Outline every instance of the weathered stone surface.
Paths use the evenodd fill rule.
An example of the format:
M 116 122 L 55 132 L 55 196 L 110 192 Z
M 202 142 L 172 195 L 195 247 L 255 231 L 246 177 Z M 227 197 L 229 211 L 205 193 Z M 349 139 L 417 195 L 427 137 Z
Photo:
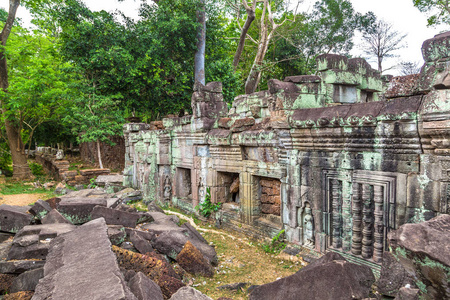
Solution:
M 41 268 L 44 266 L 45 262 L 44 260 L 13 260 L 9 261 L 0 261 L 0 273 L 16 274 L 20 274 L 30 270 Z
M 164 300 L 163 295 L 159 286 L 153 281 L 146 276 L 142 272 L 138 272 L 129 282 L 128 284 L 132 293 L 136 296 L 138 300 Z
M 36 269 L 25 272 L 21 274 L 16 278 L 14 280 L 11 287 L 10 291 L 11 293 L 15 293 L 21 291 L 34 291 L 40 279 L 44 277 L 44 268 L 38 268 L 40 269 Z
M 171 217 L 164 214 L 165 213 L 157 212 L 149 212 L 148 214 L 152 216 L 154 220 L 154 221 L 148 224 L 143 224 L 142 228 L 151 232 L 158 235 L 166 231 L 180 231 L 184 232 L 187 230 L 183 228 L 181 228 L 174 222 L 173 221 Z
M 397 294 L 400 288 L 408 284 L 411 286 L 415 286 L 413 277 L 409 275 L 404 266 L 400 264 L 392 254 L 388 252 L 383 254 L 383 262 L 380 277 L 376 283 L 377 289 L 382 295 L 393 297 Z
M 281 299 L 290 300 L 298 299 L 299 294 L 305 299 L 321 299 L 325 300 L 344 299 L 360 299 L 367 298 L 371 291 L 371 286 L 375 280 L 374 275 L 369 267 L 356 265 L 348 262 L 340 255 L 333 253 L 327 253 L 324 257 L 305 267 L 293 275 L 278 280 L 274 282 L 262 285 L 256 288 L 250 295 L 249 300 Z
M 389 242 L 394 256 L 414 279 L 414 283 L 420 290 L 421 297 L 425 299 L 443 299 L 450 298 L 450 215 L 444 214 L 427 221 L 417 224 L 404 224 L 396 231 L 389 233 Z
M 112 185 L 121 186 L 123 182 L 123 175 L 115 174 L 111 174 L 113 175 L 101 175 L 97 177 L 95 181 L 98 186 L 102 186 L 103 187 L 108 185 Z
M 51 206 L 46 202 L 42 200 L 37 200 L 34 205 L 30 208 L 29 212 L 39 219 L 41 219 L 48 213 L 52 210 Z
M 208 241 L 192 226 L 189 222 L 185 222 L 181 227 L 187 229 L 189 233 L 188 234 L 189 236 L 194 237 L 201 242 L 208 244 Z
M 181 251 L 188 240 L 203 254 L 203 256 L 207 259 L 209 263 L 213 265 L 217 265 L 217 255 L 214 249 L 210 246 L 200 241 L 194 236 L 187 236 L 183 232 L 179 231 L 165 231 L 158 236 L 153 242 L 153 247 L 162 253 L 175 260 L 177 256 Z
M 37 286 L 33 299 L 37 300 L 42 299 L 77 299 L 137 299 L 129 290 L 117 264 L 116 259 L 111 249 L 111 244 L 107 235 L 107 227 L 104 219 L 97 219 L 81 226 L 76 230 L 55 238 L 52 242 L 50 251 L 44 269 L 44 277 Z
M 132 231 L 130 236 L 130 240 L 133 244 L 136 249 L 142 254 L 145 254 L 153 251 L 153 248 L 150 241 L 144 238 L 139 234 L 135 231 Z
M 60 214 L 58 210 L 54 209 L 53 209 L 41 219 L 41 223 L 44 224 L 53 224 L 57 223 L 62 224 L 72 224 L 70 221 L 61 214 Z
M 7 232 L 16 233 L 25 226 L 30 224 L 33 217 L 29 212 L 28 214 L 29 207 L 13 206 L 2 204 L 0 207 L 0 230 Z
M 138 224 L 146 222 L 150 222 L 154 220 L 150 215 L 142 213 L 132 213 L 124 211 L 117 209 L 112 209 L 100 206 L 95 206 L 92 212 L 92 219 L 100 218 L 103 217 L 108 225 L 122 225 L 126 227 L 134 227 Z
M 153 202 L 152 202 L 148 204 L 147 208 L 149 212 L 157 212 L 164 213 L 164 210 L 159 207 L 158 205 Z
M 56 197 L 52 197 L 54 198 L 51 198 L 44 201 L 47 202 L 50 206 L 53 209 L 57 209 L 58 205 L 61 200 L 61 198 Z
M 211 298 L 203 294 L 199 291 L 191 287 L 183 287 L 178 290 L 170 299 L 171 300 L 212 300 Z
M 390 245 L 395 248 L 400 247 L 417 255 L 424 255 L 446 266 L 450 266 L 450 215 L 444 214 L 429 221 L 416 224 L 404 224 L 397 230 L 390 233 L 389 238 Z
M 61 234 L 69 232 L 75 229 L 76 226 L 69 224 L 44 224 L 42 225 L 32 225 L 26 226 L 16 234 L 11 248 L 8 254 L 7 260 L 37 259 L 45 259 L 47 255 L 50 244 L 50 240 Z
M 177 290 L 184 286 L 184 285 L 179 277 L 165 258 L 155 252 L 144 255 L 136 253 L 114 246 L 112 248 L 117 257 L 118 262 L 120 267 L 125 269 L 143 273 L 159 285 L 165 299 L 169 299 Z
M 108 231 L 107 229 L 108 237 L 113 245 L 119 246 L 125 239 L 127 235 L 125 229 L 122 225 L 108 225 Z
M 441 59 L 450 58 L 450 31 L 445 33 L 439 34 L 432 38 L 425 41 L 422 46 L 422 53 L 424 60 L 428 62 L 431 61 L 435 61 Z
M 69 198 L 63 198 L 58 205 L 58 211 L 70 221 L 74 224 L 82 224 L 91 220 L 92 220 L 92 212 L 95 206 L 100 206 L 107 207 L 107 202 L 106 198 L 100 197 L 85 197 L 81 198 L 75 197 L 71 197 Z
M 385 94 L 385 97 L 388 98 L 405 97 L 414 95 L 418 93 L 419 74 L 415 74 L 411 75 L 394 77 L 389 83 L 388 89 Z
M 405 287 L 401 287 L 403 288 L 400 288 L 398 293 L 395 298 L 395 300 L 419 300 L 420 290 L 418 289 L 409 288 Z
M 212 277 L 214 274 L 213 269 L 209 262 L 205 258 L 201 252 L 194 246 L 193 246 L 191 242 L 187 241 L 180 253 L 177 255 L 176 260 L 181 267 L 186 271 L 194 275 L 198 275 L 206 277 Z

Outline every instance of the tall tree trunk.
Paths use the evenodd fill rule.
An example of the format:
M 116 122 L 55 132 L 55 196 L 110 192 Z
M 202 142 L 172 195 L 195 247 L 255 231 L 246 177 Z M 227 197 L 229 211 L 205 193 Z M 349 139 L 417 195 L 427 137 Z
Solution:
M 31 171 L 27 162 L 27 157 L 25 153 L 21 133 L 17 124 L 8 120 L 5 117 L 5 127 L 13 163 L 13 177 L 19 179 L 31 178 Z M 9 11 L 8 16 L 0 36 L 2 46 L 5 46 L 13 25 L 18 6 L 20 5 L 20 0 L 9 0 Z M 9 84 L 8 80 L 7 61 L 4 52 L 4 48 L 0 48 L 0 87 L 6 94 L 8 91 Z M 3 114 L 6 114 L 6 110 L 1 103 L 4 102 L 0 100 L 0 107 Z
M 195 63 L 194 67 L 195 81 L 194 86 L 200 84 L 204 86 L 206 84 L 205 79 L 205 59 L 206 37 L 206 25 L 205 4 L 205 0 L 201 0 L 202 5 L 197 13 L 197 18 L 199 25 L 197 35 L 197 50 L 195 54 L 194 63 Z
M 101 157 L 100 143 L 98 139 L 97 142 L 97 151 L 99 163 L 100 168 L 103 169 L 103 165 Z
M 243 0 L 243 3 L 246 10 L 247 14 L 246 20 L 243 27 L 241 31 L 240 37 L 236 52 L 234 56 L 233 63 L 233 64 L 235 71 L 237 67 L 245 45 L 246 36 L 251 25 L 255 18 L 255 13 L 257 0 L 253 0 L 252 8 L 247 4 L 247 0 Z

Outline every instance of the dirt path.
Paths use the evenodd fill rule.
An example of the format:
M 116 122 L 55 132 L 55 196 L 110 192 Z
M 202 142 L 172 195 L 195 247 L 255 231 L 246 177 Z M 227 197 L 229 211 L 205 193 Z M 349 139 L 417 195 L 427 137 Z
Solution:
M 26 194 L 8 195 L 4 195 L 0 194 L 0 204 L 4 204 L 18 206 L 25 206 L 33 203 L 40 199 L 44 199 L 49 197 L 46 197 L 46 194 Z

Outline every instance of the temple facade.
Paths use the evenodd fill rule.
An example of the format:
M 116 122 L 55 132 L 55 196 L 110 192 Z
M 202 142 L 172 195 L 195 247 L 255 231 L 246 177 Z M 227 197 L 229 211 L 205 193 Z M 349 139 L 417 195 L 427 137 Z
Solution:
M 444 33 L 424 42 L 422 51 L 425 62 L 420 74 L 393 78 L 383 77 L 361 58 L 350 59 L 337 55 L 322 55 L 317 58 L 317 76 L 290 76 L 282 80 L 269 80 L 269 90 L 237 97 L 230 108 L 223 100 L 221 83 L 213 82 L 194 91 L 192 98 L 193 115 L 169 118 L 151 124 L 129 123 L 124 126 L 126 152 L 124 173 L 126 184 L 143 190 L 146 199 L 163 205 L 169 203 L 186 211 L 195 211 L 195 207 L 204 200 L 209 190 L 212 203 L 222 202 L 222 207 L 214 216 L 222 226 L 236 229 L 250 235 L 273 236 L 284 230 L 288 242 L 309 247 L 321 252 L 332 250 L 374 264 L 380 264 L 383 252 L 387 250 L 387 233 L 405 223 L 414 223 L 430 219 L 437 214 L 450 214 L 450 33 Z

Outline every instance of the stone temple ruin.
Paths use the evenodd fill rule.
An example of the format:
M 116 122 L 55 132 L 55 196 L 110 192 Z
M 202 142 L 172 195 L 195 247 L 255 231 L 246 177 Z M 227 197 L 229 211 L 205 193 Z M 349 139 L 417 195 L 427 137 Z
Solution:
M 223 100 L 221 83 L 213 82 L 195 91 L 192 97 L 193 116 L 166 118 L 162 124 L 129 123 L 124 126 L 126 146 L 126 165 L 124 173 L 127 185 L 142 189 L 147 200 L 163 204 L 170 203 L 187 211 L 194 211 L 196 205 L 203 201 L 209 187 L 212 203 L 222 202 L 223 206 L 215 216 L 220 225 L 245 232 L 250 235 L 273 236 L 284 229 L 288 242 L 311 247 L 320 252 L 336 251 L 347 257 L 374 265 L 380 264 L 388 245 L 387 234 L 403 224 L 429 220 L 437 215 L 450 213 L 450 33 L 445 33 L 425 41 L 422 50 L 425 63 L 420 74 L 397 78 L 391 82 L 370 67 L 366 60 L 335 55 L 322 55 L 317 58 L 318 71 L 316 76 L 295 76 L 269 81 L 269 90 L 237 97 L 230 108 Z

